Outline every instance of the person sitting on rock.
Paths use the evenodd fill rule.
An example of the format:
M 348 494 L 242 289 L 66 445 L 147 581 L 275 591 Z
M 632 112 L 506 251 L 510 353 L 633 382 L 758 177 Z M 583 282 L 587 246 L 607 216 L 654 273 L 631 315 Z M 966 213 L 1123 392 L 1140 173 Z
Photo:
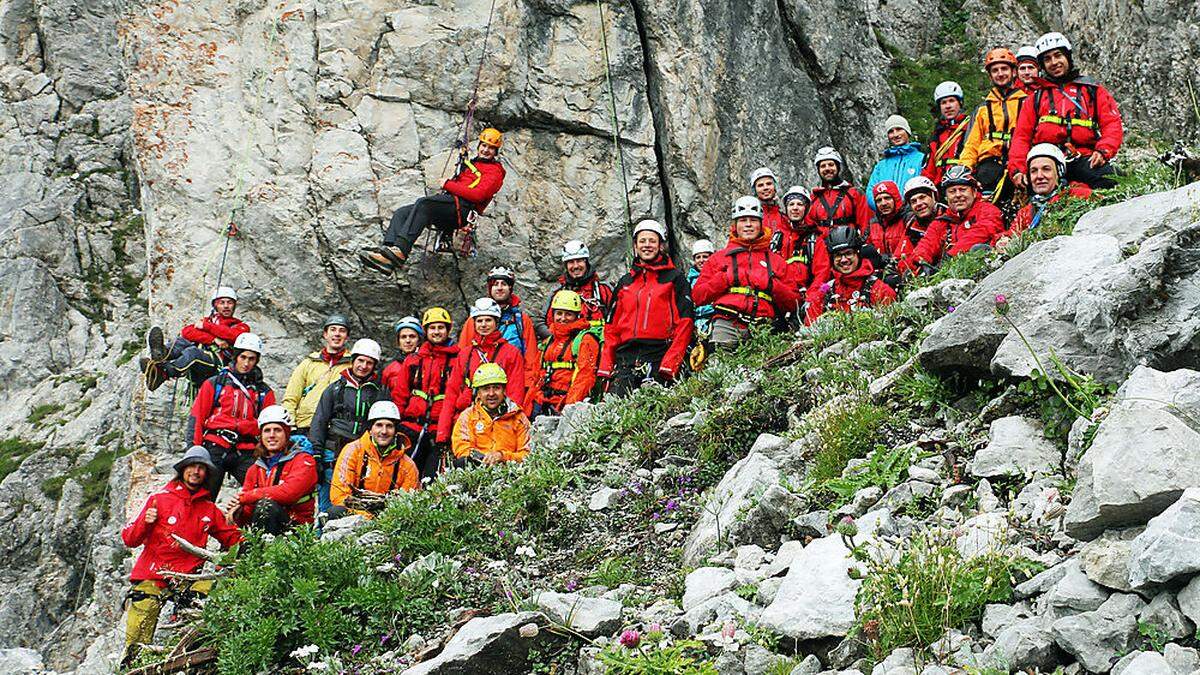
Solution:
M 498 329 L 501 313 L 500 306 L 491 298 L 479 298 L 470 309 L 470 321 L 474 327 L 469 340 L 458 344 L 459 350 L 450 379 L 447 391 L 447 405 L 442 406 L 438 426 L 438 443 L 449 443 L 454 420 L 460 413 L 471 406 L 472 398 L 471 386 L 468 376 L 484 363 L 493 363 L 498 365 L 506 372 L 507 396 L 520 404 L 523 400 L 526 390 L 526 362 L 517 348 L 508 342 Z
M 901 268 L 906 271 L 915 271 L 922 265 L 937 266 L 943 257 L 954 256 L 970 251 L 986 250 L 992 245 L 1004 230 L 1003 217 L 999 209 L 981 197 L 979 186 L 971 171 L 964 166 L 953 166 L 945 174 L 942 181 L 942 191 L 949 207 L 947 211 L 935 218 L 918 244 L 912 256 L 904 261 Z
M 1067 162 L 1066 180 L 1084 183 L 1095 189 L 1111 188 L 1116 185 L 1111 176 L 1116 172 L 1111 163 L 1116 156 L 1123 140 L 1124 132 L 1122 117 L 1115 101 L 1107 89 L 1090 78 L 1081 76 L 1074 62 L 1071 43 L 1061 33 L 1053 32 L 1041 36 L 1036 43 L 1044 78 L 1035 78 L 1028 99 L 1021 109 L 1013 136 L 1007 168 L 1016 186 L 1023 188 L 1027 186 L 1027 155 L 1032 146 L 1041 143 L 1052 143 L 1063 149 Z
M 249 470 L 233 511 L 233 518 L 240 526 L 249 527 L 277 536 L 297 526 L 313 523 L 315 510 L 313 495 L 318 479 L 316 461 L 311 453 L 311 446 L 303 435 L 292 436 L 293 420 L 282 406 L 267 406 L 258 417 L 258 424 L 261 430 L 260 442 L 255 450 L 255 461 Z
M 482 463 L 485 467 L 507 461 L 523 461 L 531 450 L 530 421 L 516 402 L 505 396 L 508 379 L 507 372 L 496 363 L 482 363 L 470 378 L 475 397 L 472 405 L 458 416 L 453 428 L 452 450 L 456 465 L 464 466 L 470 463 Z
M 863 194 L 842 177 L 845 167 L 842 155 L 833 148 L 826 146 L 817 151 L 814 162 L 822 185 L 812 190 L 812 200 L 805 216 L 807 238 L 817 234 L 822 238 L 834 227 L 840 225 L 853 225 L 861 232 L 868 228 L 872 215 L 872 210 Z M 808 266 L 810 271 L 808 286 L 818 285 L 828 280 L 831 276 L 828 256 L 824 245 L 814 245 L 811 250 L 812 259 Z
M 531 420 L 542 414 L 559 415 L 564 406 L 589 399 L 595 386 L 600 348 L 599 331 L 583 318 L 583 300 L 575 291 L 559 290 L 552 299 L 553 322 L 551 326 L 551 337 L 543 342 L 539 367 L 525 397 L 524 410 Z
M 747 196 L 737 199 L 732 207 L 729 244 L 708 261 L 692 292 L 693 302 L 698 305 L 713 304 L 714 314 L 711 341 L 718 347 L 733 348 L 750 335 L 749 326 L 756 323 L 770 323 L 780 316 L 798 311 L 801 299 L 793 274 L 782 257 L 770 250 L 771 232 L 764 227 L 760 203 L 756 198 Z
M 394 332 L 396 337 L 397 355 L 382 371 L 382 382 L 394 396 L 404 363 L 410 355 L 416 354 L 425 339 L 424 329 L 420 320 L 414 316 L 405 316 L 394 325 Z
M 259 430 L 256 419 L 263 408 L 276 404 L 274 392 L 263 380 L 262 372 L 258 366 L 263 350 L 261 338 L 252 333 L 243 333 L 237 337 L 232 347 L 234 355 L 232 362 L 215 375 L 204 381 L 193 402 L 189 419 L 189 435 L 193 445 L 201 445 L 209 451 L 215 469 L 209 473 L 206 488 L 215 500 L 218 496 L 226 474 L 231 474 L 240 485 L 244 482 L 246 472 L 251 464 Z
M 825 239 L 833 271 L 833 280 L 810 290 L 807 311 L 807 320 L 810 324 L 827 311 L 851 312 L 890 304 L 898 298 L 896 292 L 876 275 L 870 261 L 859 254 L 864 242 L 859 233 L 851 226 L 839 226 L 832 229 Z
M 788 232 L 791 228 L 787 218 L 779 203 L 779 181 L 773 170 L 767 167 L 760 167 L 750 174 L 749 182 L 753 195 L 759 199 L 763 215 L 763 227 L 774 233 L 781 233 L 787 237 L 794 237 L 794 233 Z
M 935 88 L 933 96 L 933 112 L 936 121 L 932 137 L 929 143 L 929 154 L 921 173 L 935 183 L 939 182 L 947 167 L 959 163 L 959 157 L 964 145 L 970 121 L 964 110 L 964 93 L 962 87 L 955 81 L 944 81 Z M 910 177 L 903 180 L 896 180 L 896 185 L 903 185 Z
M 596 327 L 602 326 L 612 301 L 612 286 L 601 279 L 590 263 L 590 250 L 582 240 L 570 240 L 563 247 L 561 258 L 564 268 L 564 273 L 559 279 L 559 286 L 551 291 L 544 309 L 534 320 L 535 333 L 538 339 L 543 340 L 551 335 L 550 326 L 553 322 L 553 311 L 550 305 L 556 294 L 562 290 L 569 290 L 578 294 L 582 299 L 583 307 L 582 317 Z
M 1012 223 L 997 242 L 997 248 L 1004 248 L 1015 237 L 1026 231 L 1039 225 L 1045 213 L 1047 207 L 1065 198 L 1087 199 L 1094 196 L 1092 189 L 1085 184 L 1065 180 L 1066 170 L 1066 159 L 1061 150 L 1055 145 L 1046 143 L 1034 146 L 1027 155 L 1028 182 L 1033 194 L 1029 203 L 1020 209 L 1014 218 Z
M 338 380 L 328 386 L 323 393 L 314 412 L 308 436 L 316 455 L 319 472 L 318 508 L 323 514 L 329 510 L 329 485 L 337 458 L 344 446 L 360 436 L 367 427 L 367 414 L 371 405 L 379 400 L 390 400 L 392 394 L 382 382 L 378 366 L 381 359 L 381 346 L 370 338 L 356 340 L 350 352 L 351 366 L 342 372 Z
M 692 243 L 692 265 L 687 272 L 687 281 L 693 290 L 704 266 L 715 252 L 715 247 L 709 239 L 699 239 Z M 711 318 L 715 309 L 710 305 L 695 306 L 695 330 L 696 334 L 706 340 L 709 334 Z
M 925 156 L 921 149 L 921 145 L 913 140 L 911 127 L 906 117 L 893 113 L 885 122 L 885 129 L 888 145 L 884 151 L 883 156 L 873 169 L 867 185 L 867 205 L 872 211 L 875 207 L 872 195 L 874 185 L 884 180 L 891 180 L 899 185 L 912 177 L 920 174 L 925 163 Z
M 665 384 L 673 382 L 679 374 L 693 337 L 694 312 L 690 288 L 685 275 L 678 270 L 666 252 L 667 230 L 655 220 L 645 218 L 633 228 L 633 248 L 635 257 L 631 270 L 622 277 L 615 288 L 613 306 L 605 326 L 598 377 L 608 381 L 607 393 L 623 396 L 650 379 Z
M 152 643 L 162 605 L 170 598 L 177 608 L 188 606 L 199 596 L 206 596 L 214 585 L 211 580 L 185 582 L 182 590 L 171 591 L 163 572 L 196 573 L 205 561 L 180 546 L 171 535 L 177 535 L 200 549 L 205 549 L 209 536 L 215 537 L 224 551 L 243 540 L 240 531 L 230 523 L 216 505 L 205 486 L 210 473 L 217 472 L 206 448 L 193 445 L 174 466 L 174 477 L 161 489 L 150 495 L 136 517 L 124 526 L 121 533 L 124 544 L 130 548 L 144 546 L 135 563 L 129 577 L 132 587 L 127 595 L 128 604 L 124 664 L 128 665 L 136 657 L 139 646 Z
M 1040 70 L 1040 63 L 1036 47 L 1030 45 L 1020 47 L 1016 53 L 1017 67 L 1017 79 L 1016 86 L 1029 94 L 1032 90 L 1034 80 L 1038 77 Z
M 400 431 L 409 437 L 413 449 L 411 455 L 418 468 L 422 481 L 435 477 L 441 467 L 443 453 L 437 442 L 439 436 L 448 440 L 453 419 L 447 419 L 445 433 L 438 433 L 442 410 L 447 404 L 448 389 L 460 348 L 449 343 L 453 321 L 448 311 L 440 307 L 432 307 L 423 314 L 422 323 L 427 338 L 416 353 L 406 358 L 388 386 L 401 415 Z
M 419 470 L 409 454 L 413 444 L 406 435 L 399 432 L 400 412 L 391 400 L 373 403 L 367 416 L 369 427 L 359 438 L 346 446 L 338 459 L 333 475 L 330 498 L 332 505 L 328 513 L 330 521 L 357 513 L 369 519 L 374 515 L 369 511 L 353 509 L 346 505 L 347 497 L 359 493 L 383 496 L 398 490 L 415 491 L 419 486 Z
M 182 328 L 181 333 L 168 348 L 165 344 L 163 329 L 157 326 L 152 327 L 147 335 L 147 344 L 150 356 L 140 359 L 140 367 L 145 376 L 146 388 L 153 392 L 170 378 L 187 377 L 196 387 L 216 373 L 231 357 L 230 349 L 237 337 L 250 331 L 249 326 L 234 316 L 237 304 L 237 292 L 229 286 L 221 286 L 213 293 L 210 301 L 212 313 Z
M 498 158 L 503 139 L 501 132 L 493 128 L 486 128 L 480 133 L 476 157 L 467 160 L 465 145 L 461 150 L 460 169 L 456 175 L 443 183 L 443 193 L 420 198 L 413 203 L 400 208 L 392 216 L 381 247 L 364 249 L 358 256 L 365 266 L 388 274 L 407 260 L 416 241 L 426 227 L 432 225 L 446 232 L 450 232 L 470 226 L 475 214 L 483 213 L 503 185 L 505 170 Z
M 895 272 L 900 261 L 912 254 L 916 245 L 908 238 L 904 215 L 903 202 L 899 188 L 893 181 L 882 181 L 875 186 L 874 193 L 876 208 L 876 214 L 863 238 L 866 242 L 859 253 L 871 260 L 876 272 L 894 288 L 898 287 L 900 278 Z M 911 181 L 922 177 L 914 177 Z
M 497 323 L 497 330 L 503 339 L 518 350 L 524 360 L 525 373 L 528 377 L 537 367 L 538 354 L 536 331 L 534 327 L 532 315 L 524 310 L 519 297 L 514 293 L 515 273 L 507 267 L 497 266 L 490 271 L 486 281 L 487 295 L 500 309 L 501 315 Z M 463 325 L 458 342 L 463 345 L 470 344 L 476 337 L 476 322 L 470 321 Z
M 906 208 L 901 212 L 905 227 L 905 234 L 908 244 L 900 244 L 905 250 L 905 255 L 897 256 L 897 261 L 911 257 L 917 245 L 923 238 L 926 232 L 935 219 L 946 211 L 946 207 L 938 201 L 939 193 L 937 186 L 926 176 L 918 176 L 909 180 L 904 186 L 903 200 Z
M 326 319 L 322 327 L 322 337 L 324 344 L 321 350 L 309 353 L 294 370 L 289 379 L 281 405 L 292 415 L 297 426 L 296 433 L 307 435 L 315 410 L 326 387 L 337 380 L 342 372 L 350 367 L 351 360 L 345 349 L 349 338 L 349 320 L 342 314 L 333 314 Z
M 993 85 L 975 114 L 959 159 L 961 164 L 972 169 L 981 186 L 984 196 L 995 204 L 1007 206 L 1013 195 L 1012 182 L 1005 180 L 1009 148 L 1021 106 L 1028 95 L 1015 85 L 1016 56 L 1008 48 L 995 48 L 986 53 L 984 67 Z

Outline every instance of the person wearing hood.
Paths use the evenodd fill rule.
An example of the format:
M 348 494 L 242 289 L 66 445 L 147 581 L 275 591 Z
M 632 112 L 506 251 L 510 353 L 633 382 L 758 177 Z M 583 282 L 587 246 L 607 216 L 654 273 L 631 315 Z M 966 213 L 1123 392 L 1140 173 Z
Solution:
M 1005 180 L 1009 149 L 1021 107 L 1028 94 L 1016 86 L 1017 58 L 1008 48 L 997 48 L 989 51 L 985 57 L 984 67 L 993 85 L 975 114 L 960 157 L 960 163 L 972 169 L 985 195 L 995 204 L 1008 203 L 1013 193 L 1011 182 Z
M 899 288 L 901 279 L 896 273 L 897 265 L 914 251 L 915 245 L 906 235 L 906 226 L 904 218 L 904 203 L 898 186 L 893 181 L 882 181 L 875 186 L 874 193 L 876 213 L 863 237 L 864 241 L 859 254 L 871 260 L 875 272 L 893 288 Z
M 811 203 L 805 215 L 806 237 L 810 240 L 815 236 L 819 239 L 824 237 L 832 228 L 841 225 L 853 226 L 860 232 L 867 230 L 873 214 L 865 196 L 842 177 L 845 167 L 842 155 L 833 148 L 826 146 L 817 151 L 814 162 L 822 185 L 811 190 Z M 811 260 L 808 264 L 809 276 L 807 288 L 824 283 L 832 277 L 826 246 L 814 242 L 811 248 Z
M 366 430 L 368 410 L 377 401 L 391 399 L 391 393 L 382 381 L 378 367 L 382 354 L 380 345 L 372 339 L 364 338 L 356 341 L 350 351 L 351 367 L 341 372 L 341 377 L 324 391 L 314 413 L 308 437 L 316 454 L 319 472 L 318 508 L 323 514 L 329 509 L 329 487 L 337 457 L 345 445 L 357 438 Z
M 758 322 L 769 323 L 786 314 L 798 312 L 801 297 L 793 275 L 784 259 L 770 249 L 771 231 L 764 226 L 761 205 L 755 197 L 745 196 L 736 200 L 732 208 L 729 243 L 707 262 L 692 292 L 693 303 L 697 305 L 711 304 L 714 308 L 711 341 L 719 347 L 732 348 L 748 337 L 750 325 Z
M 560 257 L 565 271 L 559 278 L 559 284 L 549 295 L 543 311 L 534 320 L 535 333 L 539 341 L 551 336 L 550 327 L 553 323 L 553 310 L 550 306 L 558 291 L 567 290 L 577 293 L 583 302 L 582 317 L 596 327 L 602 326 L 611 303 L 613 290 L 611 285 L 601 280 L 591 264 L 589 247 L 582 240 L 569 240 L 563 247 Z
M 357 439 L 346 446 L 337 461 L 331 484 L 329 519 L 333 520 L 355 514 L 371 519 L 374 515 L 367 511 L 350 509 L 346 504 L 346 499 L 356 492 L 378 495 L 387 495 L 397 490 L 414 491 L 419 487 L 419 469 L 410 456 L 412 444 L 409 438 L 399 430 L 400 412 L 392 400 L 374 402 L 368 414 L 368 429 Z
M 1066 180 L 1083 183 L 1094 189 L 1115 187 L 1113 161 L 1119 151 L 1124 135 L 1123 121 L 1116 102 L 1108 90 L 1094 80 L 1080 74 L 1074 61 L 1071 43 L 1061 33 L 1053 32 L 1042 35 L 1035 44 L 1044 77 L 1033 80 L 1029 97 L 1021 109 L 1013 135 L 1007 169 L 1015 185 L 1020 188 L 1027 188 L 1027 157 L 1032 146 L 1043 143 L 1053 144 L 1062 149 L 1067 160 Z
M 614 395 L 623 395 L 651 380 L 664 384 L 671 383 L 679 376 L 693 336 L 694 308 L 686 275 L 676 268 L 666 252 L 667 231 L 659 222 L 645 218 L 632 228 L 634 258 L 631 270 L 622 277 L 615 288 L 613 306 L 605 326 L 598 377 L 607 381 L 607 392 Z
M 236 291 L 230 286 L 220 286 L 210 297 L 211 314 L 181 328 L 180 336 L 174 339 L 169 347 L 165 343 L 162 327 L 152 326 L 147 335 L 148 357 L 142 357 L 139 362 L 148 391 L 154 391 L 171 378 L 186 377 L 197 387 L 232 359 L 232 347 L 238 336 L 250 331 L 249 326 L 234 316 L 238 300 Z
M 872 195 L 874 185 L 884 180 L 890 180 L 900 185 L 915 175 L 920 174 L 925 163 L 925 156 L 919 143 L 913 141 L 911 127 L 907 119 L 900 115 L 893 114 L 884 123 L 889 146 L 884 150 L 882 159 L 875 165 L 867 184 L 867 204 L 872 211 L 875 207 Z
M 436 441 L 439 437 L 449 439 L 449 425 L 442 434 L 439 428 L 442 410 L 446 403 L 455 363 L 459 354 L 459 346 L 450 344 L 453 321 L 448 311 L 440 307 L 431 307 L 422 315 L 422 325 L 427 339 L 417 351 L 402 362 L 388 385 L 401 416 L 399 431 L 408 437 L 412 446 L 412 458 L 418 467 L 421 480 L 431 479 L 438 474 L 444 454 Z M 445 424 L 453 423 L 451 418 Z
M 1052 144 L 1039 144 L 1031 149 L 1027 157 L 1028 181 L 1032 194 L 1030 201 L 1017 212 L 1010 226 L 997 242 L 997 248 L 1004 248 L 1015 237 L 1030 229 L 1035 228 L 1040 225 L 1047 207 L 1065 198 L 1089 199 L 1095 197 L 1092 189 L 1085 184 L 1065 180 L 1066 166 L 1066 158 L 1058 147 Z
M 265 383 L 258 365 L 263 351 L 262 339 L 252 333 L 242 333 L 232 345 L 233 359 L 230 365 L 205 381 L 198 390 L 189 414 L 188 433 L 193 445 L 201 445 L 209 451 L 215 470 L 209 472 L 207 489 L 215 500 L 218 496 L 226 474 L 232 475 L 239 484 L 243 483 L 247 470 L 253 462 L 253 453 L 259 432 L 257 417 L 264 408 L 275 404 L 275 394 Z
M 471 384 L 474 394 L 472 405 L 457 418 L 453 428 L 452 450 L 456 465 L 463 466 L 474 463 L 490 466 L 502 462 L 523 461 L 531 450 L 530 421 L 516 402 L 505 396 L 509 375 L 496 363 L 482 363 L 471 375 Z
M 564 406 L 589 399 L 595 386 L 600 347 L 600 339 L 595 328 L 582 316 L 583 308 L 582 298 L 573 291 L 560 289 L 552 299 L 553 322 L 550 327 L 551 335 L 542 345 L 539 368 L 525 397 L 524 411 L 531 420 L 542 414 L 559 415 Z
M 506 393 L 508 398 L 521 404 L 527 390 L 526 360 L 517 348 L 507 341 L 499 329 L 502 310 L 493 298 L 479 298 L 470 309 L 471 339 L 458 344 L 459 349 L 447 390 L 447 404 L 441 408 L 438 426 L 438 443 L 449 443 L 454 421 L 461 412 L 469 408 L 472 402 L 472 387 L 469 377 L 483 363 L 498 364 L 506 373 Z M 534 346 L 530 351 L 538 358 L 537 350 Z
M 501 314 L 497 324 L 497 331 L 506 342 L 516 348 L 524 359 L 525 376 L 530 377 L 536 369 L 539 356 L 537 348 L 537 337 L 532 315 L 524 310 L 519 297 L 514 293 L 515 281 L 515 273 L 507 267 L 497 266 L 489 272 L 486 282 L 487 295 L 500 309 Z M 464 324 L 460 334 L 458 344 L 469 345 L 476 336 L 474 321 L 469 321 Z
M 933 112 L 935 119 L 934 131 L 929 143 L 929 151 L 925 165 L 920 173 L 936 183 L 939 182 L 947 167 L 960 163 L 959 157 L 964 145 L 970 124 L 970 120 L 964 111 L 964 95 L 962 87 L 955 81 L 944 81 L 935 88 L 933 96 Z M 903 185 L 909 179 L 893 181 L 898 185 Z
M 249 527 L 277 536 L 297 526 L 314 523 L 315 507 L 313 493 L 318 481 L 317 463 L 311 453 L 312 447 L 307 438 L 300 435 L 292 436 L 293 422 L 287 411 L 280 406 L 267 406 L 259 416 L 258 423 L 262 435 L 255 451 L 255 461 L 249 470 L 232 512 L 233 520 L 243 527 Z
M 163 575 L 164 570 L 193 575 L 205 564 L 203 559 L 180 547 L 171 535 L 178 536 L 198 548 L 205 549 L 210 536 L 218 540 L 222 550 L 228 550 L 243 539 L 239 529 L 228 522 L 205 487 L 209 474 L 218 470 L 204 446 L 192 446 L 174 466 L 175 475 L 164 487 L 149 496 L 136 517 L 127 523 L 121 532 L 122 541 L 129 548 L 144 547 L 138 556 L 129 577 L 132 586 L 127 594 L 126 647 L 122 663 L 127 664 L 136 657 L 139 645 L 152 643 L 162 606 L 170 598 L 177 608 L 189 606 L 199 597 L 207 595 L 213 586 L 212 580 L 185 581 L 183 590 L 168 591 L 168 581 Z
M 328 316 L 322 327 L 323 348 L 306 356 L 295 369 L 289 379 L 281 405 L 292 415 L 297 425 L 296 433 L 307 434 L 316 407 L 325 388 L 338 379 L 343 371 L 350 367 L 351 357 L 345 352 L 349 336 L 349 320 L 341 313 Z
M 810 291 L 806 322 L 811 323 L 828 311 L 852 312 L 890 304 L 898 298 L 896 292 L 876 275 L 871 262 L 859 254 L 864 242 L 859 233 L 849 226 L 840 226 L 832 229 L 825 239 L 833 271 L 833 279 Z
M 963 166 L 953 166 L 943 177 L 941 189 L 949 208 L 933 220 L 914 252 L 901 266 L 902 271 L 916 271 L 923 266 L 937 266 L 944 257 L 952 257 L 963 253 L 990 248 L 1004 231 L 1003 217 L 999 209 L 982 198 L 978 183 L 969 169 Z

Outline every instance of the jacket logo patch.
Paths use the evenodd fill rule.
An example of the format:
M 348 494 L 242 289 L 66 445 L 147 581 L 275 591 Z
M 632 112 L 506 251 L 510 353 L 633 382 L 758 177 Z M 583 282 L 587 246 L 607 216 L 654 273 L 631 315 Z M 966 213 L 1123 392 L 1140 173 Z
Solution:
M 173 525 L 177 523 L 177 519 L 176 516 L 170 516 L 167 520 L 168 525 Z
M 485 424 L 481 421 L 477 421 L 475 425 L 475 428 L 477 432 L 482 433 L 485 429 Z

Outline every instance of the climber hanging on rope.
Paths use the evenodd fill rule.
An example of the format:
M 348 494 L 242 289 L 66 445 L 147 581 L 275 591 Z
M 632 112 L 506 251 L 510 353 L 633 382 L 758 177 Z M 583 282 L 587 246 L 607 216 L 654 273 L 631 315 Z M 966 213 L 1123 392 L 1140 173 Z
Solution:
M 502 187 L 505 171 L 498 158 L 502 142 L 502 133 L 494 128 L 486 128 L 480 133 L 476 158 L 467 158 L 467 144 L 461 144 L 459 168 L 455 176 L 443 183 L 443 193 L 418 199 L 413 203 L 402 207 L 395 212 L 385 233 L 382 246 L 364 249 L 358 255 L 364 266 L 389 274 L 406 261 L 417 239 L 427 226 L 433 225 L 447 235 L 459 229 L 472 227 L 476 214 L 482 213 Z

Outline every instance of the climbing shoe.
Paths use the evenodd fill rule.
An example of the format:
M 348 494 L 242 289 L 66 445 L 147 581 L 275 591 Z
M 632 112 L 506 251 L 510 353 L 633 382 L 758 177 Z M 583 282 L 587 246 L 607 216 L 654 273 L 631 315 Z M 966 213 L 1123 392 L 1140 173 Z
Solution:
M 161 363 L 167 359 L 168 351 L 164 339 L 164 333 L 160 327 L 154 326 L 149 331 L 147 335 L 147 345 L 150 355 L 150 359 L 155 363 Z
M 161 386 L 168 379 L 166 374 L 161 365 L 146 357 L 142 357 L 138 363 L 145 377 L 145 381 L 147 389 L 152 392 Z

